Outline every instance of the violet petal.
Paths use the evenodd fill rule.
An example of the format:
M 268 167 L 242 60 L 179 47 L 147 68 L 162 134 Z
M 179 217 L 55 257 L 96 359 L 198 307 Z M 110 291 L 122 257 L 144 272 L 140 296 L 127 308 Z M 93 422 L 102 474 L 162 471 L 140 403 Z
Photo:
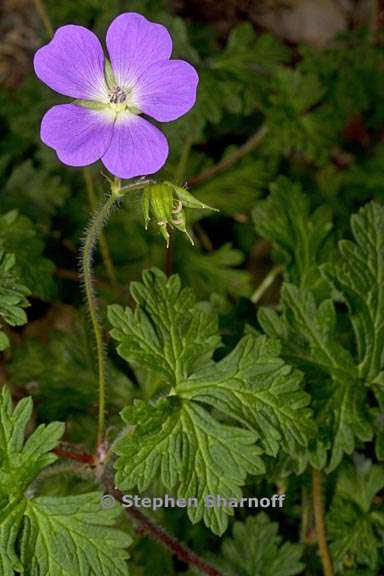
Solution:
M 115 176 L 126 179 L 138 176 L 152 174 L 158 171 L 164 164 L 168 155 L 168 144 L 166 138 L 162 132 L 143 118 L 128 112 L 120 114 L 116 120 L 114 127 L 111 143 L 108 149 L 102 158 L 102 161 L 106 168 Z
M 44 83 L 57 92 L 73 98 L 108 102 L 108 91 L 104 76 L 104 56 L 101 44 L 96 35 L 85 27 L 74 25 L 66 25 L 57 30 L 52 40 L 36 52 L 34 59 L 34 66 L 36 74 Z
M 62 163 L 73 166 L 86 166 L 100 159 L 110 144 L 114 125 L 114 114 L 107 111 L 98 111 L 71 104 L 53 106 L 43 117 L 41 127 L 41 138 L 44 143 L 54 149 Z
M 151 22 L 141 15 L 136 13 L 123 13 L 113 20 L 107 31 L 106 42 L 115 78 L 120 87 L 131 86 L 140 75 L 150 66 L 156 62 L 169 59 L 172 52 L 172 40 L 166 28 L 160 24 Z
M 138 105 L 141 111 L 151 116 L 157 120 L 165 122 L 175 120 L 190 110 L 196 101 L 196 91 L 199 79 L 196 70 L 187 62 L 180 60 L 169 60 L 156 63 L 150 67 L 141 75 L 136 84 L 135 89 Z

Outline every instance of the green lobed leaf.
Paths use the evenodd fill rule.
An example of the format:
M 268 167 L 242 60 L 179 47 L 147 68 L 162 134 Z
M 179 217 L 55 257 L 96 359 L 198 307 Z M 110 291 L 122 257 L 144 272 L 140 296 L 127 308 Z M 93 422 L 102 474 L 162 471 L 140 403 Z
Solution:
M 206 66 L 202 66 L 199 72 L 200 79 L 199 94 L 197 105 L 199 112 L 210 122 L 216 123 L 220 122 L 226 110 L 234 114 L 249 114 L 254 111 L 259 100 L 263 99 L 269 88 L 269 73 L 288 58 L 288 53 L 283 45 L 274 37 L 267 35 L 257 36 L 250 22 L 243 22 L 231 31 L 225 49 L 219 51 L 211 56 Z
M 350 42 L 343 46 L 341 42 L 324 51 L 315 49 L 309 46 L 303 46 L 300 50 L 304 58 L 299 65 L 301 71 L 318 75 L 326 91 L 324 105 L 328 107 L 334 124 L 342 128 L 350 118 L 356 117 L 359 113 L 369 110 L 371 121 L 382 114 L 380 103 L 378 99 L 384 80 L 383 72 L 381 67 L 382 61 L 382 53 L 376 50 L 370 41 L 369 34 L 365 38 L 357 35 L 354 39 L 351 34 Z
M 135 427 L 116 446 L 115 451 L 118 455 L 116 481 L 120 488 L 127 489 L 137 486 L 140 491 L 146 490 L 159 475 L 163 484 L 167 489 L 176 488 L 178 497 L 185 499 L 197 498 L 197 506 L 188 506 L 188 516 L 194 524 L 203 518 L 205 523 L 215 533 L 219 535 L 225 531 L 228 523 L 228 515 L 233 515 L 233 509 L 221 507 L 205 507 L 204 498 L 210 495 L 219 495 L 225 498 L 241 498 L 241 487 L 245 482 L 247 474 L 260 474 L 265 470 L 260 457 L 261 450 L 254 445 L 257 435 L 253 431 L 222 424 L 216 420 L 203 408 L 194 402 L 182 401 L 177 397 L 171 396 L 153 406 L 137 400 L 122 412 L 123 419 L 131 427 Z
M 360 377 L 371 383 L 377 378 L 380 382 L 382 377 L 380 373 L 384 366 L 384 212 L 384 207 L 372 201 L 351 218 L 351 225 L 354 241 L 342 240 L 338 246 L 338 253 L 333 261 L 323 267 L 327 276 L 342 294 L 349 307 L 349 316 L 355 333 Z
M 287 286 L 283 289 L 282 296 L 285 321 L 281 322 L 276 313 L 265 310 L 260 310 L 260 319 L 269 335 L 281 336 L 286 340 L 288 357 L 294 355 L 299 363 L 307 362 L 317 364 L 330 374 L 334 380 L 358 379 L 361 384 L 356 384 L 354 388 L 362 390 L 362 384 L 371 386 L 377 394 L 382 385 L 382 370 L 384 361 L 383 346 L 384 341 L 383 282 L 384 246 L 383 238 L 384 220 L 384 207 L 372 201 L 351 218 L 351 226 L 354 240 L 343 240 L 339 242 L 337 254 L 329 254 L 327 260 L 320 268 L 324 276 L 333 283 L 340 297 L 347 303 L 351 322 L 356 340 L 356 360 L 352 357 L 351 353 L 340 346 L 336 333 L 336 314 L 331 301 L 324 300 L 317 308 L 314 297 L 309 291 L 299 290 L 293 286 Z M 292 247 L 306 243 L 304 238 L 296 239 L 286 233 L 287 221 L 282 213 L 274 210 L 268 211 L 261 208 L 255 213 L 266 236 Z M 297 267 L 295 280 L 302 287 L 307 287 L 305 269 Z M 291 338 L 295 332 L 295 343 Z M 321 238 L 321 228 L 317 231 Z M 271 197 L 270 206 L 274 204 Z
M 27 322 L 27 316 L 24 309 L 29 303 L 26 297 L 30 294 L 29 289 L 23 285 L 18 275 L 15 271 L 16 260 L 13 254 L 7 254 L 0 247 L 0 318 L 10 326 L 21 326 Z M 8 336 L 0 329 L 0 352 L 9 346 L 9 342 Z
M 316 304 L 313 294 L 309 291 L 290 284 L 284 284 L 281 295 L 282 314 L 265 308 L 259 309 L 258 318 L 268 336 L 280 338 L 283 344 L 283 356 L 289 362 L 303 370 L 311 387 L 315 402 L 316 419 L 321 433 L 319 440 L 331 449 L 327 470 L 333 470 L 340 462 L 344 453 L 351 454 L 355 448 L 356 438 L 365 441 L 372 437 L 372 428 L 367 410 L 367 394 L 363 383 L 359 380 L 357 367 L 349 351 L 340 344 L 336 329 L 336 315 L 334 305 L 331 300 L 324 300 L 320 305 Z
M 186 247 L 186 243 L 180 244 L 175 249 L 175 262 L 178 271 L 184 283 L 191 286 L 194 291 L 208 298 L 212 292 L 234 296 L 250 296 L 252 289 L 252 277 L 250 273 L 239 266 L 244 262 L 245 257 L 244 253 L 228 244 L 224 244 L 214 251 L 208 252 L 200 252 L 194 248 Z
M 52 223 L 52 219 L 68 198 L 70 194 L 70 190 L 63 182 L 60 176 L 52 174 L 49 166 L 44 163 L 44 158 L 42 158 L 42 165 L 38 167 L 34 166 L 32 160 L 28 160 L 16 166 L 12 172 L 6 184 L 3 197 L 0 200 L 0 208 L 4 212 L 15 208 L 28 217 L 44 231 L 42 232 L 48 232 Z
M 308 438 L 314 431 L 308 404 L 310 400 L 309 395 L 301 389 L 302 374 L 294 370 L 279 357 L 281 347 L 278 341 L 261 337 L 245 336 L 230 354 L 214 365 L 197 371 L 176 387 L 176 391 L 181 397 L 208 404 L 245 427 L 256 430 L 266 453 L 275 456 L 280 448 L 294 455 L 298 446 L 307 446 Z
M 248 516 L 244 522 L 235 522 L 233 526 L 233 536 L 224 540 L 222 546 L 222 553 L 218 564 L 226 576 L 283 576 L 293 576 L 302 572 L 304 565 L 301 561 L 304 546 L 285 541 L 278 534 L 278 523 L 270 521 L 266 513 L 262 512 L 254 516 Z
M 19 558 L 16 553 L 16 544 L 22 524 L 26 504 L 25 500 L 20 502 L 9 503 L 0 511 L 0 576 L 13 576 L 17 573 L 23 573 L 23 566 Z
M 54 422 L 47 425 L 43 424 L 39 425 L 25 443 L 24 440 L 25 430 L 32 413 L 32 401 L 30 397 L 22 399 L 14 410 L 8 389 L 4 386 L 0 398 L 0 500 L 10 502 L 22 495 L 24 491 L 41 470 L 56 460 L 56 456 L 49 452 L 56 446 L 64 431 L 64 425 L 58 422 Z
M 98 492 L 66 497 L 31 497 L 30 484 L 44 468 L 53 463 L 58 458 L 51 451 L 56 446 L 64 431 L 64 424 L 57 422 L 39 425 L 25 441 L 25 430 L 32 413 L 32 401 L 30 397 L 22 399 L 14 409 L 9 391 L 5 386 L 0 394 L 0 576 L 15 576 L 16 572 L 33 576 L 47 575 L 52 576 L 88 576 L 99 574 L 104 576 L 127 575 L 127 570 L 125 549 L 131 541 L 130 537 L 112 527 L 120 510 L 103 510 L 100 503 L 102 494 Z
M 135 311 L 116 305 L 108 307 L 108 318 L 113 327 L 111 334 L 119 342 L 118 351 L 125 360 L 138 364 L 143 364 L 163 376 L 170 385 L 175 385 L 181 378 L 186 377 L 197 363 L 204 363 L 210 360 L 213 352 L 220 342 L 216 318 L 212 315 L 200 310 L 196 307 L 195 298 L 191 289 L 186 288 L 182 289 L 180 279 L 176 275 L 167 280 L 165 275 L 159 270 L 154 269 L 143 273 L 143 283 L 133 282 L 130 288 L 131 294 L 138 306 Z
M 291 181 L 285 177 L 281 177 L 270 186 L 270 193 L 267 199 L 258 202 L 252 214 L 257 233 L 272 242 L 277 258 L 285 267 L 286 275 L 288 280 L 300 286 L 322 293 L 326 291 L 326 286 L 319 270 L 319 264 L 325 260 L 329 253 L 329 235 L 332 228 L 331 214 L 327 206 L 322 206 L 311 213 L 309 198 L 303 192 L 300 185 Z
M 54 264 L 42 255 L 43 249 L 43 243 L 38 236 L 33 222 L 26 217 L 18 214 L 17 210 L 12 210 L 0 216 L 0 245 L 7 252 L 14 254 L 16 259 L 16 270 L 23 282 L 29 289 L 33 296 L 46 300 L 52 297 L 55 292 L 55 287 L 53 276 Z
M 125 560 L 127 556 L 125 549 L 131 542 L 131 538 L 123 532 L 112 527 L 120 509 L 104 510 L 100 506 L 101 493 L 95 492 L 75 496 L 55 497 L 38 497 L 27 502 L 24 519 L 24 526 L 20 543 L 21 557 L 24 569 L 30 576 L 39 576 L 46 573 L 52 576 L 94 575 L 109 576 L 126 576 L 129 572 Z
M 282 155 L 286 156 L 296 154 L 303 156 L 308 160 L 320 165 L 328 160 L 332 146 L 337 142 L 340 125 L 332 120 L 332 113 L 322 104 L 325 88 L 317 72 L 279 66 L 275 71 L 271 81 L 271 85 L 265 99 L 262 103 L 262 109 L 265 114 L 268 131 L 265 141 L 264 149 L 270 155 Z
M 283 357 L 304 371 L 315 401 L 316 418 L 322 435 L 320 443 L 331 449 L 328 470 L 332 470 L 340 463 L 343 453 L 351 454 L 355 448 L 357 439 L 364 441 L 372 439 L 372 423 L 368 408 L 367 386 L 371 386 L 378 399 L 382 389 L 384 329 L 383 306 L 383 284 L 384 254 L 383 234 L 384 224 L 384 208 L 372 201 L 351 219 L 354 240 L 342 240 L 339 244 L 338 253 L 322 266 L 322 272 L 334 285 L 348 306 L 348 318 L 352 325 L 356 341 L 355 347 L 351 342 L 348 351 L 342 343 L 342 335 L 338 329 L 334 304 L 329 299 L 317 304 L 314 295 L 309 290 L 289 284 L 284 285 L 281 295 L 282 315 L 268 309 L 260 309 L 259 320 L 268 335 L 280 338 L 283 342 Z
M 350 566 L 361 567 L 365 566 L 376 570 L 379 566 L 379 549 L 383 549 L 382 531 L 384 527 L 384 513 L 374 502 L 375 495 L 384 488 L 384 472 L 383 468 L 365 461 L 357 467 L 347 464 L 340 470 L 337 481 L 336 492 L 327 519 L 328 534 L 331 541 L 330 548 L 338 574 L 344 574 L 344 566 Z
M 189 518 L 195 523 L 203 517 L 206 524 L 216 533 L 220 534 L 225 530 L 231 509 L 204 508 L 204 496 L 217 494 L 237 498 L 241 495 L 240 486 L 245 483 L 247 473 L 256 474 L 263 470 L 263 464 L 258 456 L 261 451 L 254 443 L 259 437 L 267 454 L 276 454 L 279 448 L 295 453 L 297 447 L 306 445 L 313 429 L 308 408 L 309 396 L 301 390 L 301 375 L 278 358 L 280 347 L 277 341 L 251 335 L 243 338 L 233 352 L 217 363 L 211 360 L 212 353 L 219 342 L 216 319 L 196 306 L 190 290 L 181 290 L 179 277 L 173 276 L 168 279 L 158 270 L 144 272 L 142 284 L 134 283 L 130 291 L 138 305 L 135 311 L 115 306 L 109 307 L 109 317 L 114 328 L 111 333 L 120 343 L 118 349 L 121 355 L 128 360 L 149 365 L 154 372 L 162 374 L 170 394 L 153 405 L 138 400 L 123 410 L 122 416 L 127 425 L 127 432 L 116 447 L 119 458 L 116 464 L 118 485 L 126 490 L 137 485 L 140 491 L 148 488 L 159 473 L 164 486 L 169 489 L 176 489 L 179 497 L 197 497 L 199 505 L 188 509 Z M 209 413 L 208 407 L 215 409 Z
M 249 155 L 247 158 L 237 164 L 228 171 L 220 174 L 195 188 L 194 193 L 195 196 L 208 204 L 216 207 L 223 213 L 232 216 L 241 213 L 248 213 L 255 204 L 268 180 L 269 175 L 268 170 L 264 162 Z M 200 211 L 196 214 L 201 218 L 205 217 L 208 213 Z M 228 154 L 233 151 L 232 146 L 226 153 Z M 191 218 L 198 218 L 191 213 Z
M 270 70 L 275 68 L 282 63 L 288 60 L 289 54 L 284 45 L 275 37 L 267 34 L 257 35 L 252 25 L 248 22 L 242 22 L 232 29 L 228 38 L 226 49 L 216 56 L 214 60 L 214 67 L 218 68 L 235 69 L 242 71 L 247 70 L 249 65 L 252 71 L 257 63 L 263 70 Z

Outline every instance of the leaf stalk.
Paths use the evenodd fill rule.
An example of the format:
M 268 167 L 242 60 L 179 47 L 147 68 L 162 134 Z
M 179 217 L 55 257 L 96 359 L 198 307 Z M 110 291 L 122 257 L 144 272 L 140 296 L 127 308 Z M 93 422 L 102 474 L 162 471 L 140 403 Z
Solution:
M 312 493 L 315 524 L 317 538 L 323 571 L 324 576 L 333 576 L 334 573 L 331 559 L 328 548 L 326 535 L 324 515 L 322 500 L 321 473 L 320 470 L 312 469 Z

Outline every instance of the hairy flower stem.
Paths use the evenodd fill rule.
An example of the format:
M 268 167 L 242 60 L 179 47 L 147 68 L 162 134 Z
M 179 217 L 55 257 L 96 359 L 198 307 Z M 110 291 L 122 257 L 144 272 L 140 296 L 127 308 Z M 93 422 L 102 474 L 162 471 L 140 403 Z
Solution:
M 333 576 L 333 568 L 327 544 L 325 528 L 324 513 L 322 502 L 321 475 L 320 471 L 313 469 L 312 472 L 312 493 L 314 513 L 316 532 L 324 576 Z
M 108 244 L 105 236 L 103 232 L 100 232 L 99 241 L 100 250 L 103 261 L 104 267 L 110 283 L 114 291 L 117 292 L 118 288 L 118 284 L 115 270 L 113 264 Z M 88 168 L 84 168 L 83 173 L 86 189 L 91 210 L 95 212 L 97 208 L 97 198 L 91 173 Z
M 92 271 L 92 266 L 94 251 L 96 243 L 105 223 L 108 219 L 119 196 L 112 193 L 107 198 L 104 204 L 95 212 L 89 227 L 86 232 L 81 258 L 81 269 L 84 285 L 87 306 L 95 338 L 98 367 L 98 390 L 99 388 L 98 408 L 97 446 L 101 445 L 104 439 L 105 421 L 106 362 L 105 351 L 102 332 L 102 328 L 98 316 L 98 309 L 96 297 L 93 284 Z
M 117 178 L 111 185 L 111 192 L 104 203 L 95 212 L 89 226 L 86 231 L 81 254 L 81 272 L 85 291 L 86 303 L 90 318 L 96 344 L 96 348 L 98 368 L 98 414 L 97 437 L 97 448 L 100 449 L 104 441 L 105 425 L 105 405 L 106 383 L 106 359 L 102 327 L 98 315 L 98 309 L 92 274 L 92 264 L 96 243 L 114 207 L 117 203 L 127 192 L 145 187 L 149 182 L 148 180 L 140 180 L 130 185 L 122 187 L 120 182 Z
M 221 572 L 211 564 L 207 562 L 190 549 L 180 543 L 175 537 L 171 535 L 145 515 L 138 508 L 124 508 L 124 510 L 129 517 L 133 519 L 137 527 L 138 532 L 146 534 L 166 548 L 184 562 L 198 569 L 203 574 L 210 576 L 222 576 Z M 103 483 L 108 491 L 108 493 L 116 498 L 116 500 L 122 501 L 124 494 L 115 487 L 111 475 L 105 472 L 102 479 Z

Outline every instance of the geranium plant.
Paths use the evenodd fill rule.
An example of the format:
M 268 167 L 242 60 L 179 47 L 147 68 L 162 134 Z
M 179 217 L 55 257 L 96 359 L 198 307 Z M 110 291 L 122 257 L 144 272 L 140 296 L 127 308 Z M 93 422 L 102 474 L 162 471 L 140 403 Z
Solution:
M 176 7 L 140 0 L 120 14 L 113 3 L 58 1 L 56 9 L 37 0 L 33 3 L 49 38 L 33 45 L 33 68 L 20 85 L 1 91 L 0 114 L 6 145 L 0 148 L 0 177 L 5 181 L 0 202 L 0 348 L 4 353 L 0 397 L 0 576 L 89 576 L 206 574 L 211 576 L 380 575 L 384 561 L 383 461 L 384 303 L 383 111 L 380 98 L 384 81 L 379 25 L 351 32 L 324 49 L 288 43 L 253 27 L 246 7 L 240 16 L 245 22 L 213 27 L 202 7 Z M 58 26 L 54 33 L 49 12 Z

